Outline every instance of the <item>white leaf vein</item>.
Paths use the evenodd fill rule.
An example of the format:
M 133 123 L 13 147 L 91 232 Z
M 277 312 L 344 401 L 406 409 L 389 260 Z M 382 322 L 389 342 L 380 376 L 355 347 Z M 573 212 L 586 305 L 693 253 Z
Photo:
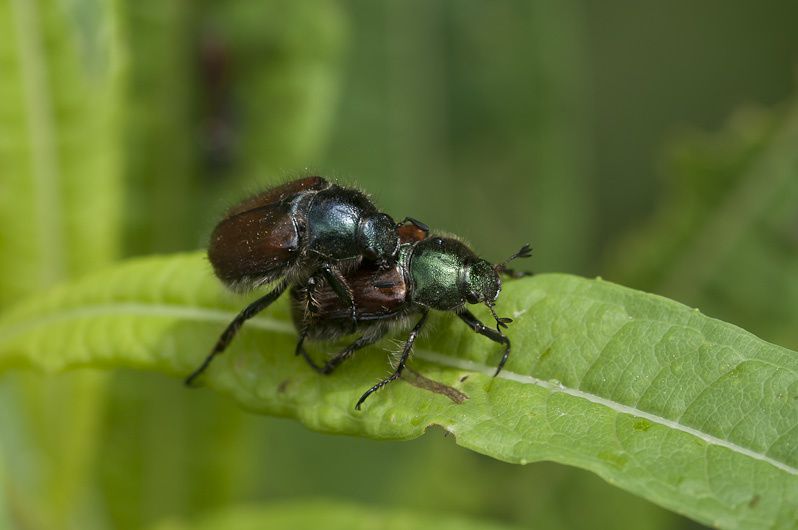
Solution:
M 798 468 L 792 466 L 761 453 L 670 419 L 581 390 L 565 386 L 560 383 L 540 379 L 530 375 L 516 373 L 505 369 L 497 377 L 501 379 L 527 385 L 533 385 L 547 390 L 553 394 L 560 393 L 605 407 L 617 413 L 645 419 L 655 424 L 690 435 L 709 445 L 722 447 L 740 455 L 769 464 L 791 475 L 798 476 Z M 188 320 L 222 322 L 229 322 L 235 315 L 229 311 L 176 305 L 140 303 L 112 303 L 78 307 L 32 321 L 0 335 L 0 343 L 8 341 L 35 328 L 54 322 L 101 315 L 133 315 L 170 317 Z M 487 365 L 426 350 L 417 349 L 414 354 L 417 358 L 440 365 L 492 376 L 495 368 Z M 294 328 L 290 323 L 266 317 L 256 317 L 247 322 L 247 327 L 280 333 L 295 334 Z

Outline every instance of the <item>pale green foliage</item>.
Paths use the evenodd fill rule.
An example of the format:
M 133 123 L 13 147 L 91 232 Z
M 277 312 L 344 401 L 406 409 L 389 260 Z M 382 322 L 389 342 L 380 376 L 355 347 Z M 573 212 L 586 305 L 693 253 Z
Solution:
M 736 327 L 717 321 L 672 301 L 604 282 L 563 275 L 543 275 L 506 284 L 498 310 L 515 318 L 510 334 L 515 349 L 506 369 L 496 380 L 489 376 L 498 359 L 498 348 L 449 315 L 435 317 L 428 336 L 419 342 L 414 366 L 427 376 L 463 391 L 469 398 L 462 405 L 402 381 L 372 396 L 359 413 L 352 408 L 359 395 L 389 368 L 386 354 L 378 348 L 363 352 L 328 378 L 318 375 L 292 354 L 295 338 L 285 299 L 251 322 L 226 354 L 219 357 L 206 376 L 208 386 L 233 397 L 246 409 L 274 415 L 295 417 L 313 429 L 385 439 L 406 439 L 419 436 L 434 424 L 453 434 L 460 445 L 508 462 L 558 461 L 592 470 L 612 483 L 693 518 L 725 528 L 788 528 L 795 524 L 798 501 L 798 453 L 794 433 L 798 425 L 798 357 L 794 352 L 766 343 Z M 50 371 L 81 367 L 136 367 L 184 377 L 202 358 L 223 327 L 245 301 L 222 291 L 200 254 L 134 260 L 27 302 L 0 319 L 0 366 L 23 365 Z
M 75 2 L 12 0 L 0 3 L 0 222 L 0 309 L 24 296 L 107 263 L 117 256 L 120 241 L 118 228 L 121 183 L 120 136 L 118 125 L 123 67 L 117 16 L 113 3 L 98 4 L 86 11 L 86 5 Z M 83 373 L 46 382 L 26 374 L 3 378 L 0 390 L 5 408 L 0 436 L 6 461 L 6 497 L 22 525 L 39 528 L 67 527 L 85 508 L 88 468 L 94 451 L 107 374 Z
M 460 517 L 437 514 L 414 513 L 353 505 L 337 502 L 315 500 L 313 501 L 296 501 L 277 504 L 264 507 L 241 507 L 233 508 L 201 518 L 197 523 L 169 521 L 157 525 L 151 530 L 261 530 L 269 528 L 279 529 L 314 530 L 321 528 L 328 530 L 416 530 L 426 528 L 433 528 L 437 530 L 511 530 L 512 527 L 488 522 L 471 520 Z
M 110 4 L 100 8 L 86 21 L 78 6 L 47 0 L 37 1 L 11 0 L 0 5 L 0 68 L 3 78 L 0 88 L 0 162 L 2 181 L 0 188 L 0 252 L 2 256 L 0 280 L 0 307 L 29 292 L 91 269 L 113 258 L 117 254 L 120 175 L 119 136 L 116 119 L 119 105 L 121 69 L 114 13 Z

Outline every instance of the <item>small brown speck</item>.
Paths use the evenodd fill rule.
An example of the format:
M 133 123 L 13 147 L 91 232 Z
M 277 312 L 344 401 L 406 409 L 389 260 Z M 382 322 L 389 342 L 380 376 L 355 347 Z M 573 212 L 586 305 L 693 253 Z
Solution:
M 460 382 L 463 383 L 469 378 L 469 375 L 465 375 L 460 378 Z
M 279 383 L 279 384 L 276 391 L 280 394 L 286 393 L 285 392 L 290 382 L 290 380 L 286 379 Z
M 756 494 L 751 498 L 751 499 L 748 504 L 749 508 L 755 508 L 759 503 L 761 499 L 760 495 Z

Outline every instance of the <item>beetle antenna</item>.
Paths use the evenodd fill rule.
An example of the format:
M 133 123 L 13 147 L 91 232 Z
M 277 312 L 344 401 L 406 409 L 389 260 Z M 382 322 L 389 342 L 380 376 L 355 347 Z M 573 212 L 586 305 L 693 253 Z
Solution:
M 527 258 L 531 256 L 532 249 L 529 244 L 525 244 L 515 253 L 508 258 L 493 267 L 498 272 L 502 272 L 506 270 L 506 265 L 515 259 L 520 258 Z

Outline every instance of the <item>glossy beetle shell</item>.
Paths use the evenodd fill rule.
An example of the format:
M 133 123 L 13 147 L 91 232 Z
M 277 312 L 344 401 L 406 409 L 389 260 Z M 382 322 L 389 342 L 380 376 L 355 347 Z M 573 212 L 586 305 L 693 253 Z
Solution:
M 367 196 L 356 190 L 335 185 L 320 177 L 308 177 L 277 186 L 243 201 L 229 210 L 213 231 L 208 251 L 209 259 L 217 276 L 229 287 L 235 290 L 244 291 L 284 278 L 302 283 L 324 263 L 347 270 L 357 267 L 365 255 L 386 262 L 392 260 L 398 246 L 398 238 L 393 221 L 389 216 L 379 213 Z M 363 229 L 372 227 L 375 220 L 382 222 L 379 233 Z
M 331 184 L 321 177 L 309 177 L 277 186 L 243 201 L 230 209 L 216 227 L 212 235 L 208 251 L 208 256 L 216 274 L 227 286 L 237 290 L 246 290 L 275 280 L 283 276 L 294 263 L 300 244 L 301 219 L 296 219 L 295 213 L 300 209 L 302 199 L 306 200 L 319 191 L 330 188 Z

